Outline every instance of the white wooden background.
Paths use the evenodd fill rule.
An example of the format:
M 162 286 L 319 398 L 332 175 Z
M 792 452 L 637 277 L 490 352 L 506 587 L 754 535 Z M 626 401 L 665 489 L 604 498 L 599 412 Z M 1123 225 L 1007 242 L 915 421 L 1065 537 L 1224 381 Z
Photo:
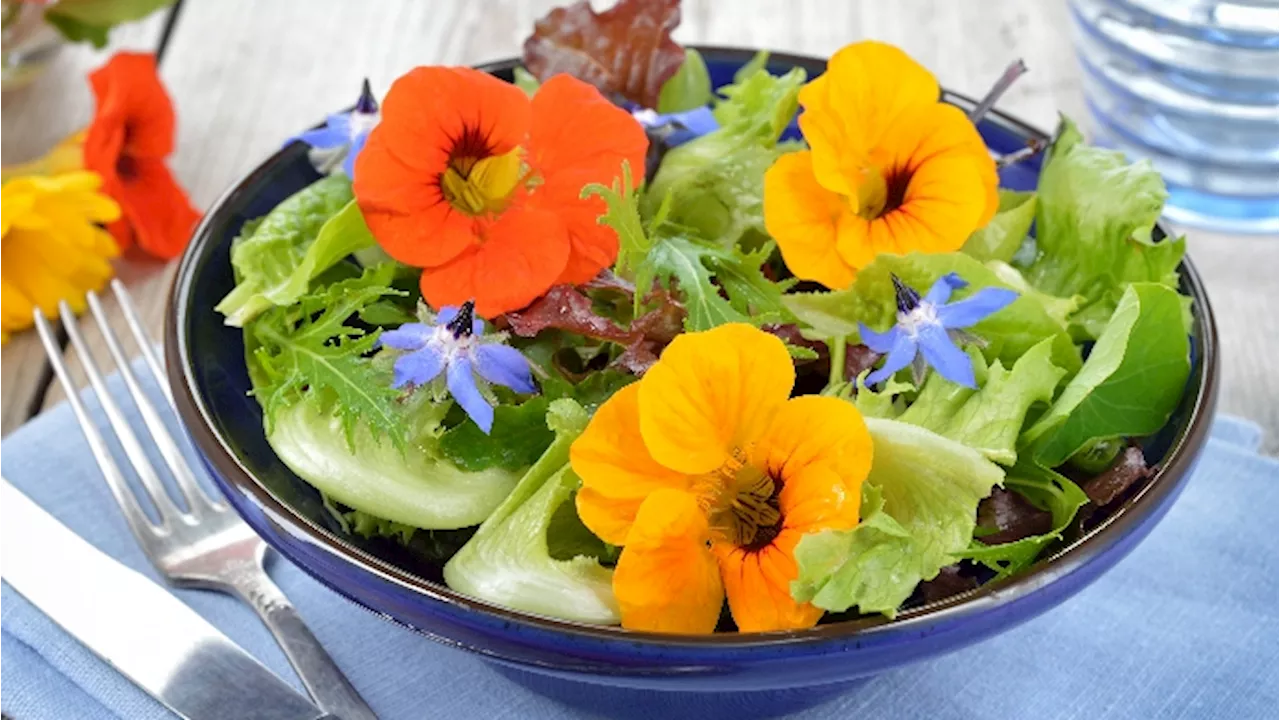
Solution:
M 178 146 L 171 165 L 199 208 L 207 208 L 221 193 L 292 134 L 351 102 L 363 76 L 382 92 L 396 76 L 419 64 L 473 64 L 516 55 L 534 20 L 562 0 L 182 0 L 173 11 L 115 30 L 113 47 L 161 51 L 161 73 L 175 101 L 179 118 Z M 686 0 L 678 41 L 827 55 L 849 41 L 871 37 L 897 44 L 933 70 L 945 86 L 974 96 L 983 92 L 1012 58 L 1023 57 L 1031 70 L 1005 97 L 998 107 L 1051 130 L 1059 111 L 1084 119 L 1079 77 L 1070 42 L 1066 0 L 789 0 Z M 1222 411 L 1247 417 L 1264 426 L 1267 451 L 1275 453 L 1277 438 L 1277 275 L 1278 237 L 1234 237 L 1189 231 L 1192 258 L 1205 277 L 1220 326 L 1223 351 Z M 52 68 L 29 88 L 3 95 L 3 163 L 31 160 L 89 120 L 93 103 L 84 75 L 108 55 L 76 46 L 63 51 Z M 3 430 L 5 434 L 61 397 L 34 333 L 24 333 L 2 348 Z M 173 267 L 130 257 L 119 268 L 158 338 Z

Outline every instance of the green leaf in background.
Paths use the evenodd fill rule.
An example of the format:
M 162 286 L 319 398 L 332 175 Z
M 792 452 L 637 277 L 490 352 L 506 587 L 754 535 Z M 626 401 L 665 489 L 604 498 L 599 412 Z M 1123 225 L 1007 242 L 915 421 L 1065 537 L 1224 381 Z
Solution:
M 1016 361 L 1011 370 L 1006 370 L 998 360 L 982 373 L 978 373 L 980 389 L 974 390 L 953 383 L 935 372 L 930 374 L 918 397 L 897 420 L 916 424 L 977 450 L 993 461 L 1010 466 L 1018 459 L 1015 447 L 1029 408 L 1038 403 L 1051 404 L 1057 384 L 1067 372 L 1052 363 L 1052 338 L 1046 338 Z M 982 363 L 979 355 L 974 362 Z
M 654 218 L 669 195 L 668 220 L 674 224 L 687 228 L 706 240 L 730 247 L 749 232 L 765 236 L 762 205 L 764 172 L 779 155 L 798 148 L 796 143 L 778 144 L 778 140 L 798 107 L 798 93 L 805 80 L 805 71 L 798 68 L 778 78 L 762 70 L 733 85 L 720 89 L 726 98 L 717 104 L 715 113 L 720 129 L 685 143 L 667 152 L 644 198 L 641 209 L 646 218 Z
M 214 309 L 226 316 L 227 325 L 242 327 L 260 313 L 277 304 L 269 296 L 284 298 L 300 285 L 294 275 L 304 263 L 310 249 L 328 221 L 344 209 L 353 206 L 350 180 L 339 174 L 320 179 L 286 199 L 265 216 L 251 235 L 236 243 L 232 248 L 231 261 L 240 282 Z M 349 214 L 329 239 L 336 245 L 354 245 L 365 240 L 368 233 L 357 207 L 358 228 Z M 329 266 L 320 267 L 321 256 L 310 269 L 317 273 Z M 348 232 L 357 234 L 359 240 L 348 238 Z M 298 298 L 295 294 L 289 302 L 280 304 L 290 304 Z M 304 292 L 309 276 L 302 283 Z
M 853 398 L 854 404 L 865 417 L 888 419 L 896 419 L 902 412 L 901 403 L 895 403 L 895 397 L 900 394 L 914 391 L 915 387 L 910 383 L 898 381 L 893 376 L 886 380 L 879 391 L 866 387 L 864 378 L 872 371 L 864 370 L 856 380 L 857 391 Z
M 444 566 L 444 578 L 449 588 L 517 610 L 588 623 L 617 625 L 620 613 L 612 589 L 612 571 L 600 565 L 594 557 L 578 556 L 569 561 L 552 558 L 547 537 L 553 518 L 581 483 L 568 465 L 569 447 L 587 425 L 588 412 L 569 399 L 553 400 L 545 419 L 557 438 L 464 547 Z
M 991 260 L 1008 262 L 1018 250 L 1026 237 L 1035 219 L 1036 197 L 1033 192 L 1022 192 L 999 189 L 999 210 L 987 225 L 975 231 L 964 244 L 962 251 L 974 258 L 984 262 Z
M 1038 466 L 1034 463 L 1023 461 L 1010 470 L 1004 481 L 1004 487 L 1019 494 L 1035 506 L 1051 513 L 1052 530 L 1046 534 L 1029 537 L 1007 543 L 987 545 L 975 541 L 969 550 L 962 553 L 962 557 L 982 563 L 998 573 L 997 579 L 1010 576 L 1030 566 L 1049 543 L 1060 538 L 1080 508 L 1090 500 L 1075 483 L 1053 471 Z
M 362 424 L 351 433 L 352 443 L 343 442 L 343 420 L 317 398 L 308 398 L 276 410 L 266 437 L 274 452 L 293 472 L 334 500 L 384 521 L 421 529 L 455 529 L 479 524 L 494 511 L 515 486 L 518 474 L 497 468 L 468 473 L 434 455 L 433 433 L 449 403 L 438 405 L 422 400 L 413 407 L 415 412 L 400 405 L 392 410 L 400 415 L 401 422 L 417 430 L 414 442 L 408 443 L 403 453 L 376 437 Z
M 142 19 L 160 9 L 171 6 L 175 0 L 59 0 L 45 9 L 45 19 L 72 42 L 89 41 L 98 49 L 105 47 L 110 29 L 119 24 Z
M 535 76 L 522 66 L 516 66 L 513 71 L 513 84 L 525 92 L 528 96 L 532 97 L 540 87 L 540 83 Z
M 713 99 L 710 75 L 701 54 L 695 49 L 686 48 L 684 61 L 677 72 L 662 85 L 656 112 L 663 114 L 685 111 L 709 104 Z
M 368 270 L 359 278 L 340 282 L 301 298 L 296 306 L 273 309 L 256 319 L 248 329 L 257 345 L 254 356 L 262 383 L 255 383 L 254 394 L 262 405 L 268 434 L 278 412 L 304 396 L 322 395 L 318 400 L 333 407 L 345 431 L 349 447 L 355 447 L 357 427 L 365 426 L 377 436 L 388 435 L 396 448 L 404 449 L 409 429 L 395 405 L 401 393 L 391 387 L 391 373 L 365 357 L 375 349 L 379 332 L 367 334 L 361 329 L 344 323 L 374 301 L 398 292 L 388 287 L 395 270 L 391 265 Z
M 1144 436 L 1161 428 L 1179 402 L 1190 371 L 1190 343 L 1183 322 L 1182 298 L 1172 289 L 1155 283 L 1135 283 L 1126 290 L 1117 308 L 1080 372 L 1071 380 L 1048 411 L 1022 435 L 1021 442 L 1034 448 L 1034 459 L 1043 467 L 1057 467 L 1082 449 L 1100 440 L 1124 436 Z
M 848 531 L 825 531 L 803 537 L 794 551 L 799 573 L 790 590 L 797 602 L 810 602 L 823 609 L 839 612 L 855 606 L 863 613 L 881 613 L 892 617 L 921 580 L 933 579 L 941 568 L 955 562 L 957 554 L 969 548 L 975 529 L 977 504 L 1003 479 L 1003 470 L 974 450 L 915 425 L 890 420 L 866 418 L 874 446 L 873 464 L 864 486 L 860 525 Z
M 486 434 L 473 422 L 464 422 L 446 431 L 440 438 L 439 447 L 441 455 L 462 470 L 477 471 L 493 467 L 514 471 L 529 467 L 538 459 L 554 439 L 554 434 L 546 427 L 547 398 L 536 397 L 517 405 L 499 405 L 495 407 L 494 420 L 491 434 Z
M 710 260 L 717 280 L 734 308 L 751 319 L 752 324 L 785 324 L 795 319 L 782 303 L 783 293 L 796 281 L 775 282 L 765 277 L 761 269 L 771 256 L 775 248 L 773 241 L 768 241 L 752 252 L 746 252 L 735 246 L 727 254 L 717 252 Z
M 891 272 L 923 294 L 942 275 L 954 271 L 970 285 L 954 294 L 953 300 L 959 300 L 985 287 L 1010 287 L 990 269 L 964 252 L 934 254 L 882 255 L 860 271 L 852 287 L 844 290 L 813 293 L 795 293 L 784 296 L 783 303 L 804 324 L 825 336 L 847 335 L 856 338 L 858 320 L 875 329 L 887 329 L 895 320 L 897 310 Z M 988 342 L 983 354 L 990 363 L 999 360 L 1009 366 L 1046 338 L 1053 338 L 1053 363 L 1073 374 L 1081 365 L 1079 352 L 1067 331 L 1051 314 L 1039 295 L 1022 294 L 1008 306 L 983 320 L 968 330 Z
M 1185 251 L 1184 238 L 1153 242 L 1152 232 L 1167 195 L 1163 181 L 1147 160 L 1129 165 L 1121 153 L 1086 145 L 1074 123 L 1064 117 L 1058 137 L 1050 150 L 1039 180 L 1036 212 L 1037 258 L 1025 271 L 1030 284 L 1054 296 L 1082 295 L 1085 299 L 1081 326 L 1088 336 L 1097 337 L 1129 282 L 1153 282 L 1176 288 L 1178 280 L 1176 271 Z

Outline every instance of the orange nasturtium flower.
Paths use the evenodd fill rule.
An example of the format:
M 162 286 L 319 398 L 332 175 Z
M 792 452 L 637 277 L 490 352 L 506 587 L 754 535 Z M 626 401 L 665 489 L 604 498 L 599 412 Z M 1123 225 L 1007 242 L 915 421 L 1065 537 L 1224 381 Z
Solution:
M 708 633 L 716 626 L 725 598 L 740 631 L 764 631 L 812 627 L 824 611 L 792 599 L 789 586 L 798 573 L 793 550 L 803 535 L 825 529 L 850 529 L 858 523 L 861 487 L 871 465 L 872 443 L 859 411 L 845 400 L 816 396 L 789 397 L 796 374 L 782 340 L 745 324 L 727 324 L 708 331 L 679 335 L 641 380 L 620 390 L 601 406 L 570 452 L 572 468 L 583 481 L 575 503 L 585 525 L 606 542 L 624 546 L 612 580 L 624 627 L 661 632 Z
M 0 340 L 7 340 L 9 333 L 32 326 L 34 309 L 38 307 L 48 314 L 56 313 L 59 301 L 66 300 L 77 313 L 84 310 L 86 291 L 100 289 L 113 273 L 109 259 L 118 253 L 115 242 L 99 225 L 117 220 L 121 213 L 116 203 L 100 192 L 101 178 L 92 172 L 76 171 L 50 177 L 35 175 L 13 178 L 0 187 L 4 212 L 0 221 Z
M 151 255 L 165 259 L 177 256 L 186 245 L 200 216 L 164 161 L 174 148 L 175 114 L 169 97 L 158 76 L 154 56 L 149 54 L 121 52 L 89 76 L 96 99 L 95 115 L 84 138 L 84 163 L 86 168 L 100 174 L 104 180 L 104 190 L 120 204 L 124 215 L 107 227 L 122 249 L 135 244 Z
M 857 271 L 882 253 L 947 252 L 959 249 L 974 230 L 986 224 L 996 212 L 998 179 L 995 164 L 974 125 L 959 108 L 940 102 L 940 88 L 934 76 L 896 47 L 866 40 L 845 47 L 830 58 L 826 72 L 800 91 L 800 128 L 811 149 L 782 155 L 766 173 L 764 184 L 764 214 L 767 231 L 776 239 L 786 264 L 795 275 L 837 289 L 850 286 Z
M 425 300 L 436 309 L 474 299 L 476 312 L 486 318 L 524 307 L 556 284 L 582 284 L 613 263 L 618 251 L 617 232 L 596 222 L 606 208 L 600 197 L 581 198 L 581 190 L 589 183 L 611 184 L 627 160 L 632 168 L 642 168 L 648 141 L 639 123 L 589 85 L 567 75 L 556 75 L 543 84 L 531 100 L 520 88 L 471 68 L 419 67 L 397 80 L 385 98 L 381 122 L 374 128 L 356 162 L 354 192 L 368 226 L 382 248 L 397 260 L 423 269 L 420 285 Z

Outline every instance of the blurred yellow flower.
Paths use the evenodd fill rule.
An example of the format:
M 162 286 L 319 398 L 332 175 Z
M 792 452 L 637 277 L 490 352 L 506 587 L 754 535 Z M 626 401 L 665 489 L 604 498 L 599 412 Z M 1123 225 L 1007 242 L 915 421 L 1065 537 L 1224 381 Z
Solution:
M 86 132 L 82 130 L 67 137 L 42 157 L 22 164 L 0 168 L 0 182 L 6 182 L 19 176 L 40 175 L 49 176 L 83 169 L 83 145 Z
M 101 225 L 118 219 L 121 213 L 119 205 L 99 191 L 103 180 L 94 172 L 76 171 L 49 177 L 36 175 L 17 177 L 0 186 L 0 285 L 0 341 L 7 341 L 9 333 L 31 326 L 35 306 L 53 314 L 60 300 L 66 300 L 78 313 L 84 309 L 86 291 L 100 289 L 113 272 L 109 259 L 118 253 L 117 244 Z

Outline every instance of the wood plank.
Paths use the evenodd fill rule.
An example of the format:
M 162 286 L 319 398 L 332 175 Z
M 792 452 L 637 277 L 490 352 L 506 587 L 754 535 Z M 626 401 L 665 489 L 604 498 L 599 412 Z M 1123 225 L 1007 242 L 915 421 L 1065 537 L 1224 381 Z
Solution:
M 109 48 L 100 52 L 87 45 L 73 45 L 63 48 L 39 77 L 27 87 L 1 94 L 5 132 L 0 139 L 0 158 L 6 166 L 40 157 L 65 136 L 87 125 L 93 113 L 93 96 L 87 81 L 87 73 L 102 64 L 115 50 L 155 51 L 168 14 L 161 11 L 140 22 L 123 24 L 112 31 Z M 40 343 L 33 330 L 15 335 L 0 351 L 2 412 L 0 416 L 0 433 L 7 434 L 27 420 L 33 410 L 38 409 L 49 367 Z

